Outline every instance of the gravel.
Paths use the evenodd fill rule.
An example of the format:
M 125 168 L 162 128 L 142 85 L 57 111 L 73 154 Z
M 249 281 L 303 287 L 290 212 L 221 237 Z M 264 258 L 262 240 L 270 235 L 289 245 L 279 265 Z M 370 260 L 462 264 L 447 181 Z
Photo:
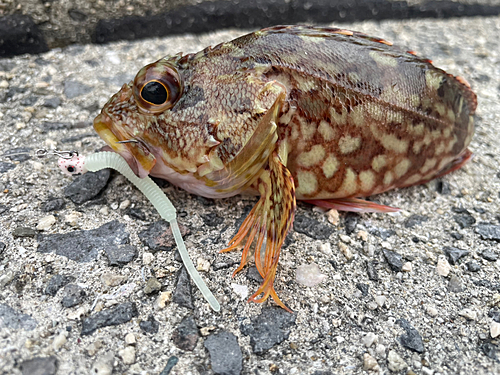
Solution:
M 417 52 L 449 72 L 467 78 L 478 95 L 477 129 L 471 147 L 476 157 L 462 169 L 424 185 L 394 190 L 374 197 L 378 203 L 401 208 L 398 213 L 347 215 L 341 212 L 337 224 L 330 223 L 326 212 L 298 202 L 297 220 L 281 253 L 274 290 L 294 314 L 275 307 L 271 300 L 263 304 L 247 303 L 232 289 L 232 283 L 248 287 L 253 294 L 260 283 L 255 271 L 230 277 L 240 261 L 240 250 L 220 254 L 257 198 L 239 196 L 220 200 L 202 199 L 166 183 L 163 189 L 181 214 L 178 221 L 191 232 L 184 237 L 191 258 L 210 264 L 200 274 L 221 304 L 221 312 L 214 313 L 184 273 L 175 253 L 171 236 L 166 234 L 159 249 L 144 243 L 138 235 L 161 220 L 148 201 L 119 174 L 111 173 L 99 190 L 92 183 L 79 190 L 95 188 L 97 194 L 76 203 L 65 195 L 65 189 L 76 180 L 62 176 L 52 159 L 32 158 L 22 161 L 1 157 L 1 161 L 16 166 L 0 174 L 0 241 L 6 245 L 0 257 L 0 367 L 5 374 L 21 375 L 28 361 L 54 357 L 57 374 L 119 373 L 128 374 L 160 374 L 215 373 L 216 362 L 206 344 L 210 337 L 225 332 L 232 334 L 242 353 L 241 374 L 363 374 L 363 365 L 387 374 L 393 369 L 399 373 L 492 375 L 500 373 L 499 337 L 490 337 L 491 312 L 500 309 L 500 263 L 494 254 L 500 254 L 500 185 L 499 172 L 500 76 L 497 69 L 500 64 L 500 17 L 465 19 L 367 22 L 340 26 L 379 36 Z M 86 155 L 104 146 L 90 126 L 98 111 L 125 81 L 146 64 L 168 54 L 197 51 L 243 34 L 243 30 L 229 30 L 205 35 L 189 35 L 97 46 L 73 46 L 34 56 L 26 55 L 0 61 L 0 150 L 49 148 L 74 149 Z M 174 344 L 172 335 L 186 316 L 191 316 L 199 336 L 192 352 L 181 349 Z M 295 281 L 298 266 L 315 263 L 327 278 L 315 286 L 302 286 Z M 79 285 L 87 295 L 73 308 L 61 305 L 66 284 Z M 49 213 L 57 220 L 42 232 L 34 229 L 47 214 L 43 206 L 55 199 L 60 200 Z M 112 266 L 106 248 L 138 254 Z M 92 89 L 68 99 L 67 82 L 78 82 Z M 442 253 L 445 246 L 470 252 L 454 263 Z M 390 252 L 400 255 L 401 272 L 391 270 L 383 253 Z M 75 278 L 44 295 L 55 274 Z M 162 284 L 160 293 L 144 294 L 147 280 L 154 276 Z M 450 266 L 448 276 L 440 276 L 435 269 L 441 256 Z M 142 333 L 150 315 L 159 325 L 157 333 Z M 136 336 L 136 344 L 128 346 L 123 339 L 131 332 Z M 427 218 L 408 228 L 406 224 L 415 215 Z M 57 108 L 45 105 L 52 97 L 61 99 Z M 339 249 L 339 242 L 349 249 L 349 262 Z M 474 312 L 474 321 L 458 314 L 465 310 Z M 403 329 L 397 321 L 404 319 L 413 329 Z M 107 273 L 121 281 L 105 283 Z M 161 230 L 152 235 L 152 241 L 164 234 Z M 419 336 L 424 347 L 412 344 Z

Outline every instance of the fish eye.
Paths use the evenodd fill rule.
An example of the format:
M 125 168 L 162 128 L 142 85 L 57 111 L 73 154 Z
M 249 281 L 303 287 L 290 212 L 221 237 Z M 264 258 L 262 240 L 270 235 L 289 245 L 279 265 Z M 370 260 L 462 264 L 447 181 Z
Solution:
M 140 110 L 145 113 L 152 114 L 156 114 L 161 113 L 173 107 L 180 97 L 183 89 L 181 78 L 176 69 L 170 62 L 164 60 L 160 60 L 142 68 L 136 76 L 134 80 L 133 89 L 134 96 Z
M 167 101 L 168 97 L 168 92 L 164 85 L 157 81 L 150 81 L 144 85 L 141 91 L 141 97 L 147 102 L 153 105 L 160 105 Z

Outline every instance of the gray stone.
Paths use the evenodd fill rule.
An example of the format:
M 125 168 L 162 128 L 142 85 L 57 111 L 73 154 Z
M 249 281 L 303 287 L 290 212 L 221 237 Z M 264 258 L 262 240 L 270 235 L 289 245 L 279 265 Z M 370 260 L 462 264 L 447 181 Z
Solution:
M 402 269 L 403 263 L 401 254 L 398 253 L 390 250 L 384 249 L 383 250 L 383 254 L 388 264 L 392 270 L 396 272 L 400 272 Z
M 481 267 L 479 264 L 473 261 L 471 261 L 466 263 L 467 269 L 471 272 L 476 272 L 480 271 Z
M 495 251 L 489 250 L 485 250 L 479 254 L 484 259 L 491 262 L 495 262 L 499 257 L 498 253 L 493 252 Z
M 233 333 L 222 331 L 216 334 L 210 336 L 205 341 L 204 346 L 209 351 L 212 370 L 217 374 L 234 375 L 239 375 L 242 370 L 242 353 L 236 337 Z
M 454 247 L 449 247 L 447 246 L 443 248 L 444 255 L 445 254 L 446 255 L 449 261 L 452 265 L 456 264 L 458 260 L 466 256 L 470 253 L 468 250 L 466 250 Z
M 153 277 L 152 277 L 147 280 L 146 285 L 144 289 L 144 293 L 146 294 L 150 294 L 158 291 L 161 290 L 162 284 L 159 282 L 157 278 Z
M 39 233 L 36 230 L 28 227 L 17 227 L 19 228 L 15 228 L 12 233 L 13 237 L 18 238 L 29 237 L 33 237 L 37 235 Z
M 483 239 L 500 241 L 500 225 L 496 225 L 488 223 L 480 223 L 475 227 L 475 232 L 480 235 Z
M 458 215 L 454 215 L 453 217 L 455 221 L 462 229 L 470 227 L 477 222 L 476 221 L 475 219 L 471 214 L 467 212 L 468 213 L 463 213 Z
M 54 355 L 49 357 L 38 357 L 25 361 L 20 364 L 20 368 L 23 375 L 56 375 L 58 368 L 58 360 Z
M 312 238 L 319 240 L 324 240 L 328 239 L 333 232 L 335 228 L 330 225 L 324 224 L 316 220 L 304 215 L 299 214 L 294 218 L 293 228 L 296 232 L 304 234 Z
M 399 339 L 400 343 L 406 348 L 419 353 L 423 353 L 425 349 L 422 338 L 418 331 L 414 328 L 411 325 L 406 319 L 400 319 L 396 322 L 398 322 L 400 326 L 404 329 L 406 333 L 400 336 Z
M 61 99 L 57 97 L 49 97 L 51 98 L 46 98 L 43 104 L 44 107 L 50 108 L 54 109 L 60 106 L 61 102 Z
M 451 292 L 456 293 L 462 292 L 464 290 L 463 285 L 461 280 L 458 276 L 454 275 L 453 274 L 450 278 L 448 286 L 448 290 Z
M 275 307 L 264 307 L 260 315 L 252 319 L 250 324 L 246 325 L 242 325 L 240 329 L 243 334 L 250 336 L 250 343 L 255 354 L 262 354 L 271 348 L 287 339 L 291 331 L 291 327 L 295 325 L 296 314 L 290 313 L 281 308 Z
M 198 328 L 192 316 L 186 316 L 176 328 L 172 334 L 172 341 L 179 349 L 187 351 L 193 351 L 197 343 L 199 336 Z
M 67 203 L 63 200 L 65 199 L 57 198 L 46 201 L 42 207 L 42 211 L 47 212 L 53 211 L 57 211 L 63 209 Z
M 63 89 L 64 94 L 68 99 L 72 99 L 88 93 L 92 91 L 92 87 L 86 85 L 80 82 L 72 80 L 68 80 L 64 82 L 64 91 Z
M 31 155 L 32 149 L 27 147 L 19 147 L 10 149 L 4 151 L 3 157 L 9 158 L 11 160 L 15 161 L 24 162 L 31 159 Z
M 130 321 L 133 317 L 137 317 L 139 315 L 135 303 L 127 302 L 115 306 L 109 309 L 100 311 L 82 320 L 82 329 L 81 334 L 82 336 L 92 334 L 96 330 L 103 327 L 122 324 Z
M 190 309 L 194 309 L 190 279 L 190 278 L 185 268 L 186 267 L 182 267 L 179 272 L 177 279 L 176 286 L 173 295 L 173 302 Z
M 4 173 L 10 170 L 15 168 L 16 166 L 16 165 L 11 163 L 0 161 L 0 173 Z
M 130 245 L 124 245 L 119 247 L 115 246 L 106 246 L 104 249 L 110 266 L 123 266 L 133 261 L 137 256 L 137 247 Z
M 422 215 L 418 215 L 414 214 L 416 215 L 412 215 L 406 219 L 404 224 L 405 228 L 412 228 L 423 223 L 424 222 L 428 221 L 430 219 L 426 216 Z
M 86 295 L 85 291 L 79 286 L 75 284 L 67 284 L 63 290 L 63 294 L 62 305 L 67 308 L 75 306 L 81 303 Z
M 156 222 L 151 225 L 145 230 L 139 233 L 139 238 L 145 246 L 148 246 L 151 252 L 155 253 L 159 251 L 169 251 L 173 249 L 176 245 L 170 226 L 167 221 L 161 220 Z M 190 232 L 189 228 L 182 225 L 178 225 L 182 236 L 184 239 Z
M 108 182 L 110 175 L 110 169 L 103 169 L 97 172 L 88 172 L 80 176 L 77 176 L 73 182 L 64 189 L 64 196 L 77 204 L 82 204 L 94 198 L 104 189 Z
M 44 294 L 50 295 L 51 296 L 55 296 L 60 288 L 75 280 L 76 279 L 72 276 L 66 275 L 56 275 L 52 276 L 48 283 L 47 287 L 45 289 Z
M 99 251 L 106 250 L 106 254 L 119 254 L 122 248 L 127 255 L 133 252 L 129 250 L 129 234 L 125 229 L 125 225 L 115 220 L 107 223 L 96 229 L 75 231 L 62 234 L 42 234 L 37 237 L 39 244 L 37 251 L 43 253 L 54 253 L 61 255 L 78 262 L 88 262 L 97 258 Z M 120 256 L 115 264 L 119 264 Z
M 5 304 L 0 303 L 0 328 L 5 327 L 13 329 L 23 329 L 29 331 L 34 330 L 38 324 L 36 320 L 31 317 L 30 315 L 22 313 Z
M 149 315 L 148 320 L 144 320 L 139 323 L 139 326 L 144 332 L 154 334 L 158 333 L 159 329 L 159 322 L 155 320 L 153 315 Z

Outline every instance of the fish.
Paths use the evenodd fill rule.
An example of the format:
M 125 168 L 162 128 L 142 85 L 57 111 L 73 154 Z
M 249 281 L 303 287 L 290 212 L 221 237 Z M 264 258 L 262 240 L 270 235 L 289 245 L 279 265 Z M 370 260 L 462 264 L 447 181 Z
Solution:
M 474 133 L 474 114 L 478 100 L 466 79 L 452 75 L 432 65 L 432 61 L 395 46 L 383 39 L 344 29 L 306 26 L 275 26 L 250 33 L 234 40 L 204 49 L 197 53 L 168 56 L 145 66 L 108 101 L 94 121 L 94 128 L 111 149 L 123 156 L 138 177 L 150 175 L 161 178 L 191 193 L 210 198 L 223 198 L 241 194 L 255 195 L 260 197 L 224 252 L 243 247 L 241 262 L 232 276 L 244 268 L 252 251 L 257 269 L 264 281 L 248 301 L 262 302 L 271 297 L 282 308 L 291 311 L 279 298 L 274 287 L 280 252 L 285 238 L 293 223 L 297 199 L 330 209 L 359 212 L 392 212 L 398 209 L 362 199 L 385 191 L 424 183 L 458 169 L 471 159 L 472 153 L 468 148 Z

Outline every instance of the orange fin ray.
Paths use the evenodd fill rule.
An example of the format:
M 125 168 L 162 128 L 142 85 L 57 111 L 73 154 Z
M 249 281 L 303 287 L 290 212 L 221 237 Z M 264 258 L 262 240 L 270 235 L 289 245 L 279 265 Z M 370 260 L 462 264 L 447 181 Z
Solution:
M 320 200 L 305 200 L 305 202 L 321 207 L 331 209 L 335 209 L 341 211 L 358 212 L 356 213 L 375 212 L 380 213 L 397 212 L 401 209 L 380 204 L 362 199 L 356 198 L 336 198 L 338 199 Z
M 238 232 L 230 242 L 230 246 L 221 252 L 233 250 L 246 239 L 246 243 L 244 247 L 240 264 L 233 275 L 240 271 L 246 265 L 249 249 L 257 236 L 255 252 L 255 263 L 258 271 L 264 279 L 257 291 L 247 301 L 264 302 L 270 295 L 280 307 L 292 312 L 279 298 L 273 286 L 277 269 L 281 247 L 293 221 L 296 206 L 295 193 L 295 187 L 292 175 L 281 162 L 278 153 L 274 152 L 269 159 L 268 166 L 263 171 L 253 186 L 260 191 L 261 197 L 241 226 Z M 263 260 L 261 256 L 261 249 L 266 239 L 267 241 L 265 247 Z

